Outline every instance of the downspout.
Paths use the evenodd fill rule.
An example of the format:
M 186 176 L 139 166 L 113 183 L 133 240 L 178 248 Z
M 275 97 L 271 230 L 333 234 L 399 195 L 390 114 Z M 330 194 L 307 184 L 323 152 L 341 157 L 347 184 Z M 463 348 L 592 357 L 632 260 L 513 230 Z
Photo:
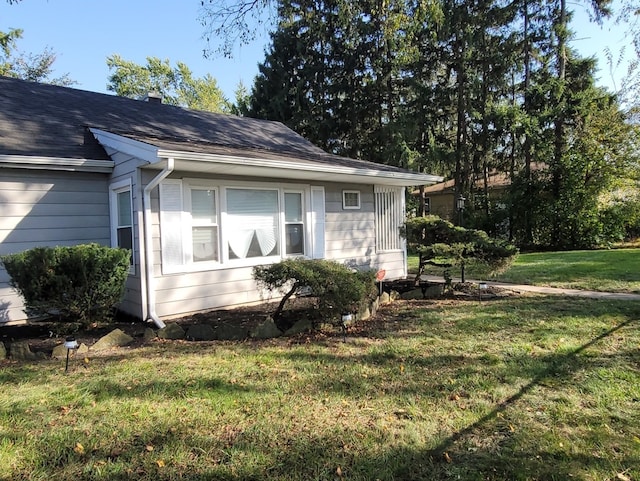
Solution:
M 148 319 L 161 329 L 167 325 L 159 318 L 156 312 L 156 303 L 154 270 L 153 247 L 151 216 L 151 191 L 159 185 L 174 169 L 174 158 L 171 157 L 167 159 L 167 166 L 146 185 L 143 192 L 145 252 L 146 270 L 145 274 L 146 280 L 147 313 Z

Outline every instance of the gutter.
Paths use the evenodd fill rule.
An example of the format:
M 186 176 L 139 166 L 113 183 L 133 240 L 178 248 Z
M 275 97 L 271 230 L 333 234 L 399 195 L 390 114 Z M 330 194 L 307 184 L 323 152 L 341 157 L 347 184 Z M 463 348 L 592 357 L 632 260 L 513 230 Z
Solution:
M 159 185 L 174 170 L 175 166 L 174 158 L 170 156 L 167 160 L 167 166 L 144 187 L 143 194 L 144 222 L 143 227 L 145 250 L 145 271 L 146 285 L 147 311 L 148 321 L 152 321 L 160 329 L 164 328 L 166 325 L 158 316 L 156 312 L 156 296 L 155 289 L 153 247 L 151 217 L 151 191 Z
M 401 186 L 424 185 L 431 185 L 444 181 L 443 177 L 430 174 L 425 174 L 409 171 L 401 171 L 378 170 L 372 162 L 370 166 L 345 166 L 311 160 L 286 161 L 286 160 L 256 158 L 223 154 L 212 154 L 197 152 L 178 151 L 158 149 L 158 157 L 173 157 L 181 161 L 199 162 L 205 165 L 210 164 L 217 164 L 263 168 L 271 170 L 284 170 L 326 174 L 334 176 L 339 174 L 366 178 L 367 184 L 374 178 L 395 181 Z

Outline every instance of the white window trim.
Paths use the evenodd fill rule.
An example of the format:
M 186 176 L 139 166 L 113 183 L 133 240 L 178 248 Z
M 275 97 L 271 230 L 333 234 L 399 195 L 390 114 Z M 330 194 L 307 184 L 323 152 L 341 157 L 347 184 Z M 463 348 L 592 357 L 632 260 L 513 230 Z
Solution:
M 310 189 L 297 189 L 283 188 L 280 193 L 281 201 L 281 207 L 280 211 L 282 228 L 281 237 L 282 254 L 283 258 L 296 257 L 300 257 L 311 258 L 311 245 L 309 241 L 309 237 L 311 233 L 308 227 L 309 223 L 307 219 L 309 210 L 308 206 L 310 205 L 308 200 Z M 304 236 L 304 244 L 303 246 L 304 254 L 286 254 L 286 224 L 302 224 Z M 286 219 L 285 198 L 285 194 L 300 194 L 302 214 L 300 221 L 287 223 Z
M 221 244 L 220 239 L 220 190 L 217 186 L 205 185 L 200 185 L 197 183 L 189 183 L 185 182 L 183 186 L 183 219 L 185 222 L 185 227 L 183 230 L 183 250 L 184 256 L 183 263 L 194 264 L 203 267 L 199 270 L 212 270 L 219 266 L 222 260 Z M 215 225 L 218 231 L 218 261 L 207 261 L 193 262 L 193 248 L 192 227 L 207 226 L 202 223 L 194 223 L 192 216 L 192 212 L 191 189 L 200 190 L 211 190 L 215 192 L 216 200 L 216 214 L 217 222 Z
M 172 274 L 218 270 L 231 268 L 250 267 L 278 262 L 286 258 L 296 257 L 311 258 L 315 256 L 320 246 L 315 246 L 318 234 L 314 228 L 312 211 L 312 192 L 321 189 L 324 195 L 324 188 L 305 184 L 287 184 L 275 187 L 271 184 L 258 182 L 222 181 L 188 178 L 182 179 L 166 179 L 163 183 L 181 184 L 182 214 L 181 219 L 182 249 L 183 255 L 181 264 L 167 264 L 163 256 L 162 269 L 163 274 Z M 228 233 L 224 226 L 227 222 L 227 190 L 232 188 L 277 191 L 278 195 L 280 254 L 272 256 L 256 257 L 242 259 L 230 259 L 227 246 Z M 219 261 L 201 262 L 193 262 L 190 254 L 191 246 L 191 229 L 190 188 L 215 190 L 217 197 L 217 207 L 219 235 Z M 304 243 L 305 255 L 297 254 L 286 255 L 286 244 L 284 198 L 285 193 L 301 193 L 303 208 Z M 324 239 L 324 218 L 318 228 L 322 230 L 322 239 Z M 162 233 L 163 226 L 159 225 Z M 163 203 L 161 198 L 159 206 Z
M 109 187 L 110 228 L 110 241 L 112 247 L 118 247 L 118 237 L 117 233 L 118 225 L 118 194 L 129 191 L 131 211 L 131 242 L 132 246 L 131 257 L 131 263 L 129 273 L 135 276 L 135 266 L 136 262 L 135 251 L 135 224 L 133 198 L 132 178 L 129 178 L 111 183 Z
M 358 190 L 343 190 L 342 193 L 342 204 L 343 210 L 360 210 L 361 208 L 361 192 Z M 357 194 L 357 204 L 358 205 L 354 206 L 347 205 L 346 198 L 347 198 L 347 194 Z

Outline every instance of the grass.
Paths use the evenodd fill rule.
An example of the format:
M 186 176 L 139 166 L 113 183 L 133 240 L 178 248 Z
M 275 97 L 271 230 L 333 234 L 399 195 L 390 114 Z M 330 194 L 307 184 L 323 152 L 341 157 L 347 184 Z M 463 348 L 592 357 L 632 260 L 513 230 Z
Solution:
M 107 356 L 73 360 L 67 375 L 62 362 L 0 363 L 0 479 L 7 480 L 364 480 L 561 480 L 640 479 L 640 303 L 539 297 L 524 297 L 485 301 L 401 301 L 383 309 L 377 318 L 346 338 L 330 336 L 240 343 L 155 342 L 143 348 L 115 350 Z
M 520 254 L 514 263 L 507 271 L 490 277 L 483 270 L 471 267 L 467 269 L 467 278 L 472 279 L 497 280 L 522 284 L 613 292 L 631 292 L 640 293 L 640 248 L 626 249 L 558 252 L 532 253 Z M 418 262 L 417 256 L 409 256 L 409 272 L 417 272 Z M 442 275 L 442 269 L 434 269 L 429 272 L 436 275 Z M 459 276 L 459 272 L 454 268 L 450 270 L 454 276 Z

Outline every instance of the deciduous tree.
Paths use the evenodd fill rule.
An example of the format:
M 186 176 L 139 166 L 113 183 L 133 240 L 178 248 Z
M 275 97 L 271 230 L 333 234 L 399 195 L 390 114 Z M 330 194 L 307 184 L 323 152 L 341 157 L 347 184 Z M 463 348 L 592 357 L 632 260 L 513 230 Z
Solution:
M 156 92 L 162 95 L 166 103 L 195 109 L 216 112 L 228 112 L 230 108 L 228 103 L 214 78 L 208 74 L 203 78 L 195 78 L 189 68 L 183 62 L 177 62 L 176 68 L 171 66 L 169 60 L 162 60 L 156 57 L 148 57 L 146 65 L 139 65 L 134 62 L 125 60 L 118 55 L 113 55 L 107 58 L 107 65 L 112 73 L 109 78 L 107 89 L 114 92 L 118 95 L 133 98 L 141 98 L 152 92 Z

